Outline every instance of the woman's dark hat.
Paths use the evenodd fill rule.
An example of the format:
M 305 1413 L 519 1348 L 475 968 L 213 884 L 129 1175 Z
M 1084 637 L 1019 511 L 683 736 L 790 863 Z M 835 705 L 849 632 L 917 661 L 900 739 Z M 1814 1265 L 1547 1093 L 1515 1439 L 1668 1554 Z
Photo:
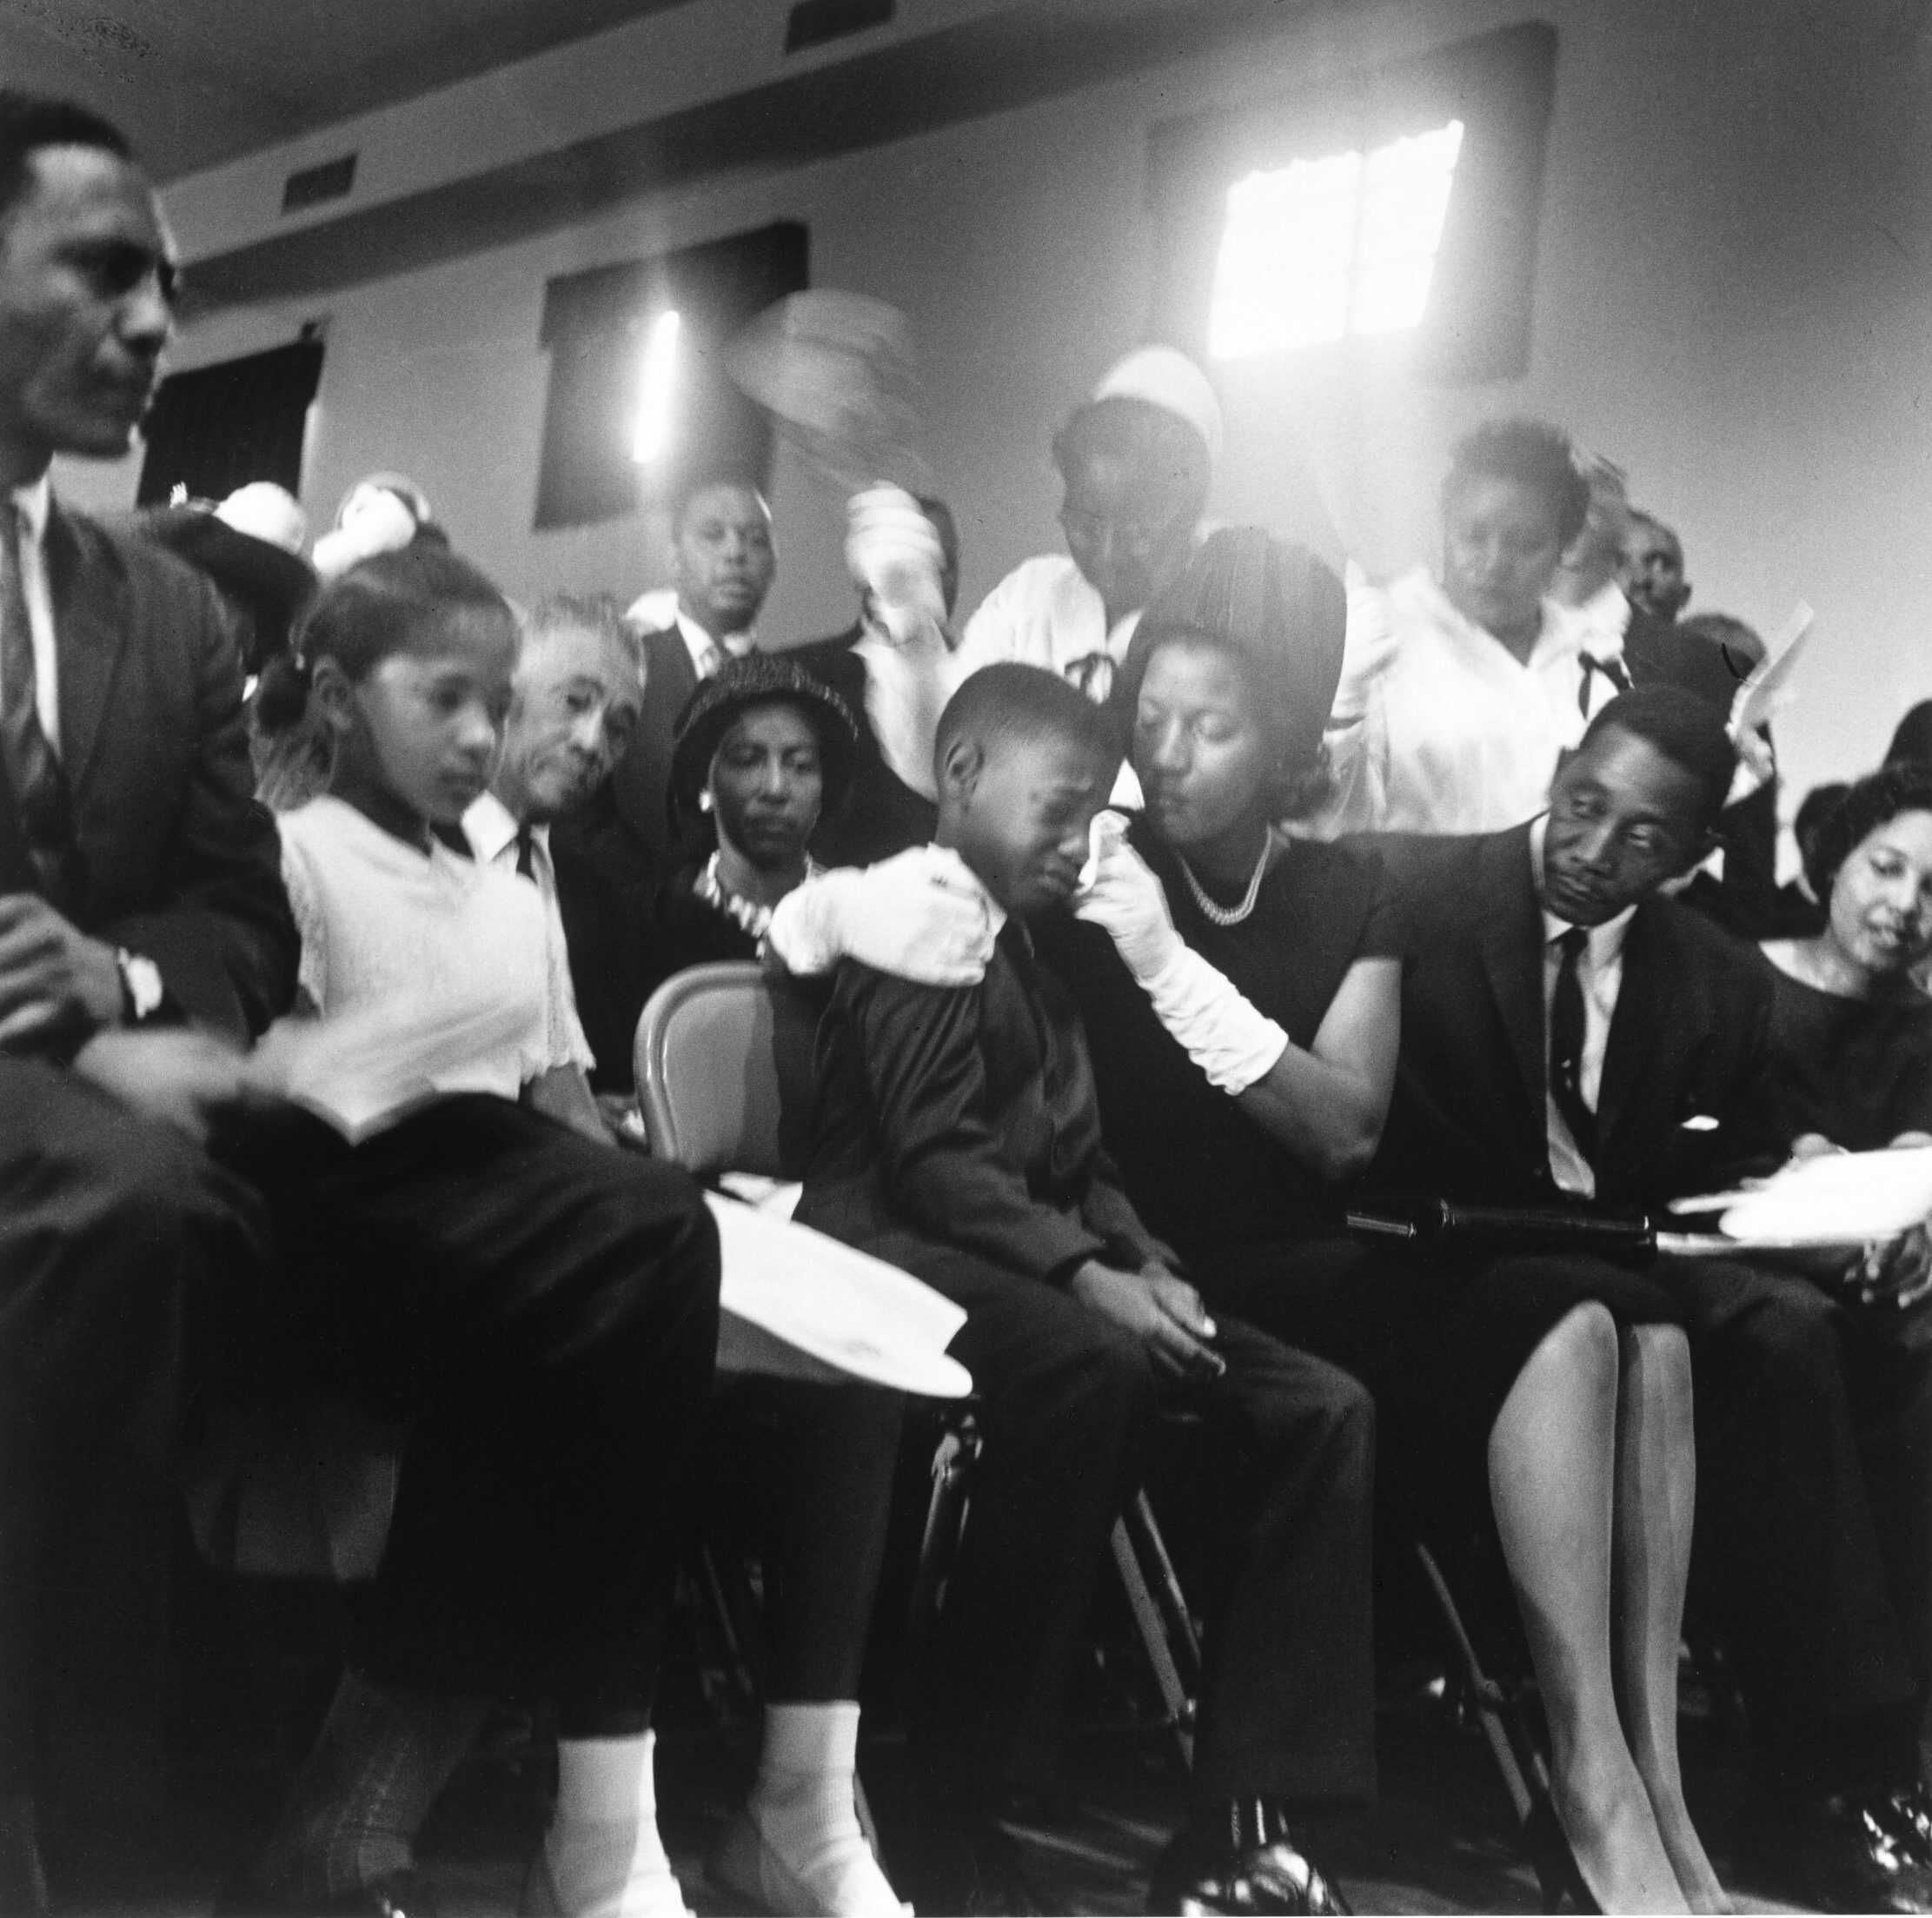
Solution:
M 673 821 L 687 821 L 698 810 L 698 799 L 707 782 L 712 761 L 726 733 L 746 711 L 760 705 L 780 701 L 802 709 L 818 738 L 824 790 L 823 812 L 829 816 L 841 804 L 853 776 L 859 736 L 856 720 L 844 699 L 801 667 L 781 655 L 754 651 L 729 660 L 715 675 L 700 683 L 676 720 L 669 774 L 668 797 Z
M 267 659 L 286 649 L 293 622 L 318 587 L 317 575 L 298 552 L 229 524 L 213 503 L 197 501 L 148 509 L 136 516 L 136 529 L 208 576 L 222 594 L 241 603 L 253 617 L 255 634 L 246 666 L 250 673 L 259 672 Z
M 1252 527 L 1218 529 L 1202 542 L 1184 571 L 1145 611 L 1112 693 L 1117 724 L 1130 728 L 1148 660 L 1162 640 L 1185 632 L 1210 637 L 1244 654 L 1270 692 L 1284 729 L 1283 758 L 1290 769 L 1314 765 L 1339 684 L 1347 621 L 1346 590 L 1335 572 L 1306 548 Z
M 271 542 L 229 526 L 208 504 L 192 503 L 150 509 L 140 516 L 140 530 L 211 577 L 220 587 L 261 607 L 272 607 L 289 618 L 304 604 L 317 585 L 315 573 L 301 556 Z

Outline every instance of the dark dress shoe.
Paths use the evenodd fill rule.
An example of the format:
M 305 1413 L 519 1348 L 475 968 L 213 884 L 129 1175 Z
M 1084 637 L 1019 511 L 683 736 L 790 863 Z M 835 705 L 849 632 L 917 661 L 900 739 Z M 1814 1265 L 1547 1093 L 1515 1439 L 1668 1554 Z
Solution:
M 1916 1835 L 1893 1828 L 1899 1812 L 1890 1795 L 1840 1793 L 1785 1810 L 1764 1843 L 1764 1862 L 1777 1875 L 1781 1892 L 1814 1910 L 1826 1913 L 1932 1914 L 1932 1866 L 1920 1859 Z
M 1148 1910 L 1176 1918 L 1209 1918 L 1209 1915 L 1304 1915 L 1314 1918 L 1351 1911 L 1337 1888 L 1295 1844 L 1283 1814 L 1265 1801 L 1232 1801 L 1214 1825 L 1192 1825 L 1173 1842 L 1157 1866 L 1149 1886 Z
M 413 1871 L 402 1871 L 383 1875 L 369 1882 L 326 1897 L 308 1897 L 267 1890 L 245 1879 L 226 1887 L 215 1905 L 213 1918 L 438 1918 L 438 1907 L 432 1891 Z

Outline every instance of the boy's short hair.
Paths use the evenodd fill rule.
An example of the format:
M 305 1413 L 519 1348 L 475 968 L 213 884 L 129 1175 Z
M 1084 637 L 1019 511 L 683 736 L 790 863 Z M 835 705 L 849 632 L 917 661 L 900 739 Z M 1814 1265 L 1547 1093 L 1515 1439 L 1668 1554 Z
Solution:
M 1714 826 L 1729 797 L 1737 767 L 1737 752 L 1727 729 L 1727 714 L 1722 707 L 1676 687 L 1655 683 L 1625 691 L 1603 707 L 1587 726 L 1577 750 L 1587 748 L 1599 735 L 1615 729 L 1643 740 L 1696 781 L 1700 793 L 1697 825 L 1705 830 Z
M 967 678 L 948 700 L 938 720 L 935 739 L 935 768 L 941 770 L 949 753 L 960 740 L 973 739 L 988 750 L 1046 741 L 1070 742 L 1086 748 L 1101 765 L 1116 765 L 1121 753 L 1108 713 L 1066 680 L 1046 669 L 1013 660 L 984 666 Z

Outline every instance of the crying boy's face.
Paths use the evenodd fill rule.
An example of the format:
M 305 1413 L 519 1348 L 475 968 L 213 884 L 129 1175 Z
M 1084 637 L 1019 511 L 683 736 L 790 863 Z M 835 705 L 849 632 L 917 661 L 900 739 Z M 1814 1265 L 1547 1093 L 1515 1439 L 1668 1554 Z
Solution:
M 1048 738 L 994 743 L 959 806 L 955 847 L 1004 909 L 1016 918 L 1031 918 L 1071 898 L 1087 856 L 1091 820 L 1105 801 L 1113 773 L 1084 741 Z

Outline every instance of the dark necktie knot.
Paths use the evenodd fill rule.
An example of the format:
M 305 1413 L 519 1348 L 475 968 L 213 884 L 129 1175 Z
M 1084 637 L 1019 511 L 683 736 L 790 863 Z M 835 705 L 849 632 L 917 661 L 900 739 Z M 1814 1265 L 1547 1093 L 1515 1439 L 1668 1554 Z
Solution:
M 515 839 L 516 853 L 515 869 L 519 875 L 534 880 L 534 828 L 529 823 L 526 823 L 519 826 Z

